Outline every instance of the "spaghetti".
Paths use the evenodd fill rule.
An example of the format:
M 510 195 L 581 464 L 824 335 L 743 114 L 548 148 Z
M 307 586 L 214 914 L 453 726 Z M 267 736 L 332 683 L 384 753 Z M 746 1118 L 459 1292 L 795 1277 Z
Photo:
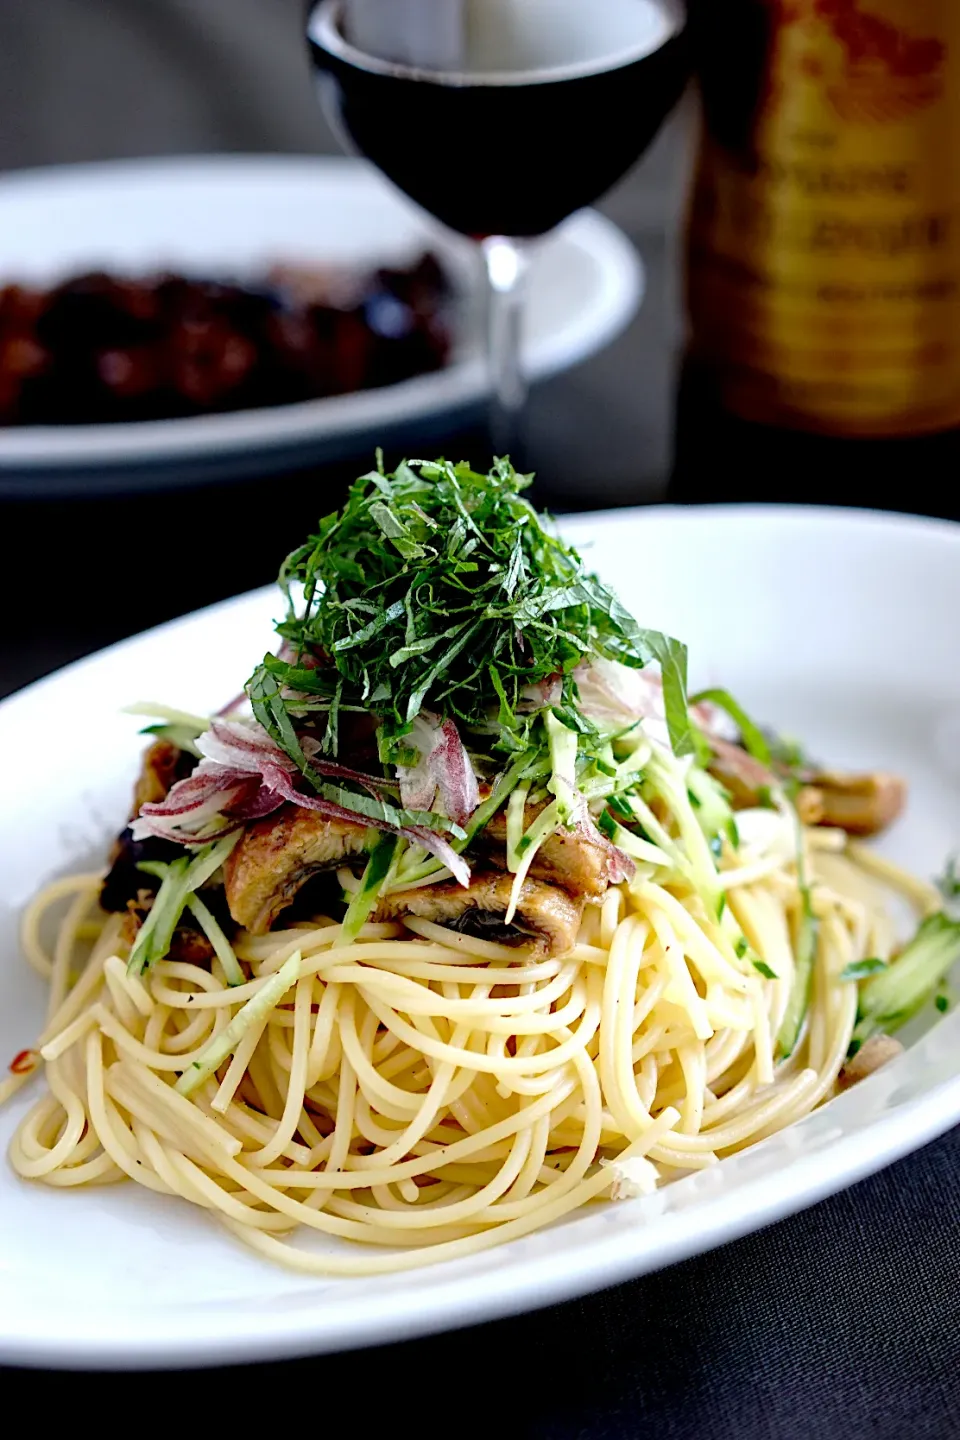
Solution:
M 776 843 L 727 853 L 716 872 L 728 904 L 711 916 L 697 887 L 642 872 L 589 911 L 571 952 L 545 960 L 410 917 L 405 924 L 366 924 L 353 942 L 341 944 L 341 926 L 327 918 L 234 942 L 250 979 L 231 988 L 217 959 L 210 968 L 163 959 L 141 978 L 128 974 L 118 919 L 98 911 L 99 876 L 72 877 L 46 888 L 23 919 L 24 952 L 50 984 L 49 1018 L 37 1046 L 48 1089 L 23 1118 L 9 1147 L 12 1166 L 23 1178 L 63 1187 L 129 1180 L 209 1210 L 253 1250 L 305 1272 L 346 1275 L 381 1273 L 479 1251 L 542 1227 L 598 1198 L 639 1193 L 705 1166 L 794 1122 L 833 1094 L 854 1032 L 858 988 L 840 977 L 852 961 L 892 949 L 896 932 L 888 902 L 896 891 L 922 916 L 940 904 L 936 891 L 851 846 L 842 832 L 822 830 L 804 835 L 819 934 L 811 1000 L 802 1040 L 788 1061 L 774 1065 L 776 1037 L 792 986 L 801 902 L 796 858 L 786 860 Z M 203 1058 L 272 986 L 275 995 L 212 1070 Z M 364 1243 L 373 1253 L 303 1247 L 292 1240 L 296 1231 Z M 737 956 L 740 934 L 771 979 Z M 16 1073 L 0 1089 L 2 1099 L 28 1080 Z M 52 948 L 42 938 L 63 905 Z

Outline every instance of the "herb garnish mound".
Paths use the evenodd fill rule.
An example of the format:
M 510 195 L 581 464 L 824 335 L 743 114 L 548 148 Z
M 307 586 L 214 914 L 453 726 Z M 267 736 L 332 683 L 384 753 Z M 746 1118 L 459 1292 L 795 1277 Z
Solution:
M 668 725 L 675 754 L 691 749 L 686 702 L 686 649 L 677 640 L 639 626 L 610 589 L 586 570 L 577 552 L 549 531 L 523 493 L 533 477 L 518 474 L 507 459 L 498 459 L 486 475 L 442 460 L 403 462 L 392 475 L 374 469 L 351 485 L 345 508 L 322 519 L 315 534 L 285 560 L 279 579 L 288 601 L 288 614 L 276 630 L 285 642 L 280 655 L 268 654 L 247 685 L 256 715 L 278 744 L 300 762 L 291 715 L 303 715 L 305 706 L 328 713 L 323 749 L 335 757 L 339 748 L 339 717 L 344 710 L 364 709 L 378 717 L 381 759 L 403 761 L 403 738 L 422 709 L 454 718 L 463 730 L 495 731 L 489 749 L 504 754 L 524 748 L 527 722 L 520 714 L 528 687 L 559 677 L 563 718 L 576 714 L 577 696 L 573 671 L 582 660 L 600 656 L 639 669 L 654 659 L 661 664 Z M 294 587 L 302 587 L 302 602 L 294 601 Z

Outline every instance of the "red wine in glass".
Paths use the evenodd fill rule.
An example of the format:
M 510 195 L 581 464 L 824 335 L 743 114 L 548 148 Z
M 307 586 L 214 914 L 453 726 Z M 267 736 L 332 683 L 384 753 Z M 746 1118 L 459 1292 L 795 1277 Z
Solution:
M 482 243 L 491 285 L 490 332 L 491 375 L 500 432 L 509 431 L 524 398 L 519 352 L 524 240 L 542 235 L 608 190 L 646 150 L 686 82 L 685 10 L 679 0 L 466 0 L 463 52 L 455 69 L 439 69 L 370 53 L 351 43 L 349 5 L 343 0 L 323 0 L 309 13 L 308 39 L 324 106 L 355 147 L 403 191 L 444 224 Z

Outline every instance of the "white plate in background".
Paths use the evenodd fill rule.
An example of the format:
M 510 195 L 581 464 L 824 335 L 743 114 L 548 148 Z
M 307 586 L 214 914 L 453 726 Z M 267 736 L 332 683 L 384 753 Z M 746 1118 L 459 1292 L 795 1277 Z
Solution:
M 163 269 L 212 278 L 259 278 L 276 262 L 370 266 L 409 259 L 426 247 L 434 250 L 465 290 L 453 358 L 447 368 L 395 385 L 295 404 L 211 416 L 106 425 L 0 428 L 0 494 L 30 493 L 33 482 L 53 471 L 56 490 L 101 491 L 138 467 L 163 467 L 152 483 L 174 484 L 191 479 L 198 465 L 264 465 L 291 450 L 303 461 L 323 459 L 373 436 L 370 443 L 388 443 L 393 432 L 477 405 L 489 391 L 481 337 L 481 279 L 475 247 L 439 228 L 364 162 L 334 157 L 217 156 L 107 163 L 15 173 L 0 179 L 0 285 L 16 282 L 47 284 L 88 269 L 135 274 Z M 634 315 L 643 294 L 643 269 L 634 247 L 612 223 L 590 210 L 581 212 L 535 248 L 531 268 L 524 354 L 527 375 L 535 381 L 576 364 L 612 339 Z
M 913 1031 L 907 1053 L 799 1124 L 644 1199 L 590 1207 L 552 1228 L 473 1258 L 396 1275 L 346 1280 L 313 1279 L 276 1268 L 241 1247 L 204 1212 L 127 1184 L 72 1192 L 20 1182 L 0 1157 L 0 1361 L 73 1366 L 194 1365 L 292 1356 L 383 1342 L 523 1311 L 635 1277 L 768 1224 L 876 1170 L 960 1121 L 960 1013 L 930 1015 Z M 645 624 L 663 627 L 689 641 L 693 684 L 727 684 L 757 717 L 804 736 L 814 754 L 841 765 L 898 769 L 910 782 L 909 810 L 882 844 L 887 853 L 924 875 L 934 874 L 960 838 L 960 657 L 955 618 L 960 612 L 960 526 L 847 511 L 733 507 L 612 512 L 564 520 L 563 528 Z M 16 915 L 38 887 L 57 874 L 101 863 L 112 835 L 123 822 L 141 747 L 136 720 L 119 709 L 146 694 L 203 714 L 234 694 L 267 642 L 280 597 L 267 589 L 238 598 L 130 640 L 48 678 L 0 704 L 4 804 L 0 819 L 0 962 L 3 966 L 0 1057 L 29 1045 L 42 1024 L 42 985 L 18 954 Z M 0 1114 L 0 1156 L 32 1095 L 30 1087 Z

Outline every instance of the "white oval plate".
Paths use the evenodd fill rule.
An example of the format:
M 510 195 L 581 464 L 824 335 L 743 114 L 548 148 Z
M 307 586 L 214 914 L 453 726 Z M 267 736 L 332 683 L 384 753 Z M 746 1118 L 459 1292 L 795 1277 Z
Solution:
M 72 1193 L 24 1184 L 0 1161 L 0 1360 L 63 1365 L 193 1365 L 342 1349 L 466 1324 L 542 1305 L 642 1274 L 770 1223 L 894 1160 L 960 1120 L 960 1013 L 923 1023 L 903 1057 L 793 1128 L 645 1199 L 590 1209 L 552 1229 L 473 1259 L 394 1276 L 323 1282 L 277 1270 L 245 1251 L 201 1212 L 127 1185 Z M 590 559 L 646 624 L 666 627 L 690 642 L 695 684 L 727 683 L 757 715 L 806 737 L 814 753 L 842 764 L 890 766 L 910 778 L 911 807 L 883 846 L 920 873 L 934 874 L 960 836 L 960 670 L 955 618 L 960 612 L 960 527 L 900 517 L 797 509 L 731 509 L 616 511 L 564 522 L 565 533 L 591 547 Z M 39 885 L 56 874 L 98 863 L 124 814 L 141 744 L 121 706 L 143 697 L 204 711 L 233 693 L 266 644 L 278 597 L 266 590 L 228 602 L 114 647 L 32 687 L 0 706 L 0 753 L 4 758 L 0 932 L 4 968 L 0 1052 L 12 1054 L 31 1041 L 40 1026 L 42 987 L 17 954 L 16 914 Z M 0 1115 L 0 1145 L 4 1148 L 27 1095 Z
M 37 469 L 62 471 L 57 493 L 75 470 L 77 489 L 104 489 L 110 469 L 170 465 L 164 483 L 177 483 L 176 463 L 216 463 L 289 450 L 313 459 L 372 432 L 384 443 L 392 428 L 476 404 L 489 389 L 478 328 L 480 280 L 475 247 L 440 229 L 363 162 L 340 158 L 237 156 L 123 162 L 24 172 L 0 180 L 0 282 L 48 283 L 89 268 L 136 274 L 166 268 L 192 275 L 257 279 L 276 261 L 363 266 L 407 260 L 426 247 L 436 251 L 466 291 L 454 357 L 446 369 L 396 385 L 285 406 L 203 417 L 112 425 L 0 428 L 0 494 L 29 486 Z M 613 338 L 634 314 L 643 293 L 642 267 L 633 246 L 617 228 L 594 211 L 583 211 L 534 249 L 524 350 L 527 373 L 534 381 L 574 365 Z

